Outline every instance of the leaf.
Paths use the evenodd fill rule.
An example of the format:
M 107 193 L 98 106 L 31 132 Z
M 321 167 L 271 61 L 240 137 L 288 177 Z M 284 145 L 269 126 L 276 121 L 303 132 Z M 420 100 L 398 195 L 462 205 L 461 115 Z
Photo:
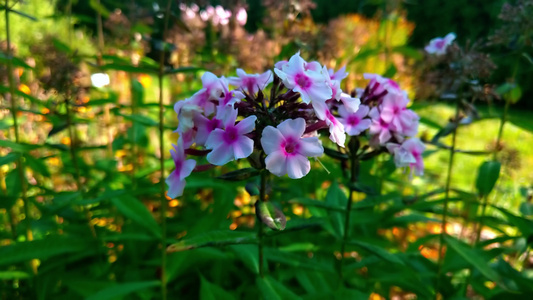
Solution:
M 258 248 L 256 245 L 232 245 L 228 247 L 234 252 L 237 257 L 241 259 L 246 266 L 255 274 L 259 274 L 259 269 Z
M 153 287 L 161 286 L 161 281 L 141 281 L 139 282 L 131 282 L 118 284 L 104 289 L 99 291 L 92 295 L 86 298 L 86 300 L 100 300 L 115 299 L 118 297 L 125 296 L 134 292 L 142 290 Z
M 30 277 L 30 274 L 20 271 L 0 271 L 0 280 L 10 280 L 21 279 L 25 279 Z
M 72 53 L 72 49 L 66 44 L 56 38 L 54 38 L 53 41 L 54 47 L 58 50 L 65 53 L 70 54 Z
M 0 63 L 5 64 L 7 64 L 10 59 L 12 64 L 12 65 L 17 67 L 21 67 L 27 69 L 34 69 L 26 63 L 23 59 L 13 56 L 12 55 L 11 60 L 5 53 L 1 52 L 0 53 Z
M 335 206 L 339 206 L 346 205 L 348 200 L 336 182 L 333 182 L 327 193 L 325 201 L 329 205 Z M 328 211 L 330 222 L 335 234 L 338 238 L 342 238 L 344 234 L 344 217 L 342 213 L 334 211 Z
M 256 234 L 251 232 L 230 231 L 224 230 L 216 230 L 199 234 L 195 236 L 184 239 L 167 247 L 167 252 L 175 252 L 188 250 L 203 247 L 242 244 L 256 244 Z
M 9 265 L 31 260 L 32 259 L 38 259 L 43 260 L 53 256 L 62 255 L 79 252 L 91 247 L 97 246 L 91 241 L 75 238 L 60 236 L 49 236 L 42 240 L 38 240 L 22 242 L 18 242 L 10 245 L 4 246 L 0 248 L 0 265 Z
M 25 18 L 29 19 L 33 21 L 38 21 L 38 19 L 25 13 L 21 12 L 17 10 L 15 10 L 11 8 L 7 8 L 8 12 L 17 14 L 18 15 Z M 6 7 L 5 5 L 1 5 L 0 8 L 2 8 L 2 10 L 6 9 Z
M 156 121 L 147 116 L 139 114 L 125 115 L 126 114 L 117 113 L 117 115 L 119 115 L 125 118 L 134 122 L 137 122 L 143 125 L 148 126 L 158 126 L 159 123 Z
M 448 235 L 444 235 L 444 239 L 447 245 L 457 252 L 457 253 L 489 279 L 495 282 L 501 282 L 501 279 L 498 274 L 492 269 L 489 266 L 480 256 L 476 254 L 474 250 L 470 248 L 462 242 Z
M 22 143 L 18 143 L 7 140 L 0 140 L 0 147 L 5 147 L 10 148 L 14 152 L 22 152 L 20 153 L 26 152 L 37 149 L 41 147 L 40 145 L 35 145 Z
M 270 228 L 274 230 L 284 230 L 286 225 L 286 218 L 282 211 L 275 205 L 271 202 L 256 201 L 255 205 L 256 209 L 256 213 L 259 218 L 263 224 Z
M 336 211 L 340 212 L 344 212 L 346 211 L 345 207 L 338 205 L 334 205 L 334 204 L 323 201 L 313 199 L 301 198 L 296 198 L 288 201 L 288 203 L 292 203 L 291 204 L 295 203 L 300 204 L 306 206 L 319 207 L 328 210 Z
M 16 152 L 11 152 L 6 155 L 1 157 L 0 158 L 0 166 L 11 163 L 17 160 L 20 156 L 20 154 Z
M 413 59 L 418 60 L 422 59 L 423 55 L 420 51 L 415 48 L 407 46 L 400 46 L 392 48 L 392 51 L 395 52 L 399 53 L 405 56 Z
M 335 159 L 341 160 L 345 160 L 349 159 L 349 156 L 346 154 L 330 148 L 326 147 L 324 147 L 324 154 L 325 154 Z
M 259 289 L 261 295 L 264 300 L 277 300 L 296 299 L 300 299 L 296 294 L 282 284 L 278 282 L 271 277 L 269 276 L 263 278 L 259 277 L 256 279 L 256 283 Z
M 161 238 L 161 232 L 159 227 L 156 221 L 152 215 L 143 203 L 137 199 L 129 195 L 124 195 L 120 197 L 114 197 L 110 199 L 112 203 L 122 214 L 130 219 L 136 223 L 146 228 L 156 236 Z
M 368 252 L 369 252 L 389 262 L 402 265 L 406 264 L 397 256 L 391 253 L 385 249 L 371 244 L 359 241 L 353 241 L 353 240 L 348 242 L 348 244 L 356 246 L 361 248 Z
M 203 68 L 188 66 L 184 67 L 181 67 L 165 71 L 165 74 L 169 74 L 186 73 L 193 73 L 195 72 L 204 70 Z
M 207 300 L 230 299 L 235 299 L 235 297 L 217 285 L 213 284 L 208 281 L 202 276 L 201 277 L 200 296 L 200 300 Z
M 310 258 L 297 253 L 283 251 L 273 248 L 264 248 L 264 254 L 267 260 L 272 262 L 281 263 L 296 269 L 308 269 L 315 270 L 323 272 L 333 273 L 334 271 L 333 267 L 329 261 L 321 260 L 321 257 L 317 255 Z
M 480 196 L 486 196 L 491 192 L 495 185 L 499 177 L 501 166 L 500 162 L 496 161 L 486 161 L 482 163 L 479 169 L 478 174 L 476 181 L 476 187 Z
M 383 77 L 390 78 L 391 78 L 396 74 L 398 70 L 397 69 L 394 65 L 391 65 L 386 71 L 383 75 Z
M 108 16 L 109 18 L 110 13 L 105 6 L 100 3 L 100 1 L 96 0 L 90 0 L 89 3 L 90 7 L 92 8 L 98 13 L 102 16 L 107 18 Z
M 132 78 L 131 82 L 132 96 L 132 101 L 137 105 L 142 105 L 144 101 L 144 86 L 137 80 Z
M 246 180 L 252 177 L 259 175 L 260 171 L 256 169 L 252 168 L 245 168 L 243 169 L 242 169 L 226 173 L 217 177 L 219 179 L 230 181 L 239 181 Z
M 24 155 L 27 166 L 33 170 L 35 172 L 41 175 L 46 177 L 50 177 L 51 175 L 50 170 L 49 172 L 48 167 L 44 162 L 43 158 L 36 158 L 30 155 L 25 154 L 27 155 Z

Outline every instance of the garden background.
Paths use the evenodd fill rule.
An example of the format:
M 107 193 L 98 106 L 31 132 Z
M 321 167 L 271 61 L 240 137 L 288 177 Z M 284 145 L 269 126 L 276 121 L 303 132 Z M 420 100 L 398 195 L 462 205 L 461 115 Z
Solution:
M 533 205 L 533 85 L 533 1 L 402 1 L 392 0 L 350 1 L 272 0 L 228 1 L 2 0 L 0 22 L 0 293 L 2 299 L 224 299 L 255 298 L 278 299 L 529 299 L 533 293 L 532 223 Z M 273 68 L 275 61 L 286 60 L 299 50 L 302 56 L 336 69 L 345 65 L 349 74 L 341 87 L 347 91 L 367 85 L 363 73 L 376 73 L 396 80 L 412 100 L 408 107 L 421 116 L 418 137 L 426 143 L 424 175 L 412 177 L 408 170 L 397 169 L 391 156 L 383 153 L 371 160 L 361 162 L 358 186 L 352 187 L 343 178 L 347 158 L 342 149 L 330 149 L 302 180 L 271 176 L 266 189 L 269 198 L 283 213 L 288 221 L 285 230 L 259 229 L 254 203 L 258 200 L 259 176 L 230 172 L 251 167 L 246 159 L 188 176 L 184 195 L 175 199 L 166 196 L 165 179 L 175 167 L 168 149 L 178 138 L 174 102 L 188 98 L 202 87 L 200 78 L 206 70 L 218 75 L 234 76 L 237 67 L 256 74 Z M 455 32 L 455 54 L 437 60 L 423 50 L 431 39 Z

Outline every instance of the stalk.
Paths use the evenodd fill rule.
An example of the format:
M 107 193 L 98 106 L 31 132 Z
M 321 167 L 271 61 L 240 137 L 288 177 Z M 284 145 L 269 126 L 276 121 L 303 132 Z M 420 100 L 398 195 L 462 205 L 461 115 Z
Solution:
M 258 247 L 259 269 L 259 273 L 261 277 L 264 277 L 263 249 L 264 247 L 264 227 L 262 222 L 260 219 L 258 214 L 256 213 L 257 217 L 258 233 Z M 260 196 L 258 201 L 262 202 L 266 202 L 266 179 L 267 174 L 265 170 L 262 170 L 260 176 Z
M 446 184 L 445 187 L 445 196 L 444 203 L 443 216 L 441 224 L 441 231 L 439 239 L 439 248 L 438 257 L 437 274 L 435 294 L 436 300 L 438 297 L 440 286 L 440 278 L 442 270 L 442 265 L 444 256 L 442 254 L 444 241 L 444 237 L 446 233 L 446 228 L 448 209 L 449 196 L 453 169 L 453 164 L 455 151 L 456 141 L 457 132 L 459 124 L 460 104 L 461 97 L 459 96 L 456 103 L 456 109 L 454 121 L 456 124 L 456 126 L 452 133 L 452 144 L 450 148 L 450 154 L 448 163 Z
M 16 143 L 20 143 L 20 139 L 17 114 L 18 112 L 15 95 L 15 85 L 13 77 L 13 68 L 11 60 L 13 54 L 11 52 L 11 42 L 9 18 L 8 0 L 5 0 L 5 23 L 6 27 L 7 57 L 9 58 L 7 61 L 7 72 L 9 84 L 9 91 L 11 102 L 11 112 L 14 124 L 15 138 Z M 23 208 L 25 216 L 26 234 L 26 241 L 33 241 L 33 235 L 31 227 L 31 218 L 29 209 L 29 205 L 27 197 L 27 183 L 24 172 L 25 169 L 22 155 L 17 159 L 16 168 L 18 171 L 19 180 L 21 183 L 21 196 L 23 203 Z M 31 267 L 34 274 L 37 274 L 37 269 L 36 260 L 30 260 Z
M 357 180 L 359 172 L 359 158 L 356 153 L 350 153 L 350 182 L 349 193 L 348 201 L 346 206 L 345 215 L 344 234 L 341 246 L 341 258 L 338 271 L 339 276 L 341 283 L 343 278 L 343 273 L 344 255 L 347 242 L 349 237 L 350 221 L 351 212 L 353 200 L 353 194 L 354 190 L 353 187 Z M 356 139 L 356 137 L 352 137 L 352 139 Z M 352 141 L 349 142 L 352 144 Z
M 167 280 L 166 263 L 167 259 L 166 244 L 167 225 L 166 222 L 167 202 L 165 194 L 166 189 L 165 178 L 164 155 L 164 131 L 163 118 L 164 120 L 163 89 L 164 67 L 165 52 L 163 47 L 160 57 L 158 78 L 159 82 L 159 132 L 160 154 L 160 180 L 161 222 L 162 237 L 161 258 L 161 295 L 163 300 L 167 300 Z M 171 0 L 167 0 L 166 9 L 164 13 L 164 27 L 162 39 L 164 44 L 167 35 L 169 18 L 171 5 Z

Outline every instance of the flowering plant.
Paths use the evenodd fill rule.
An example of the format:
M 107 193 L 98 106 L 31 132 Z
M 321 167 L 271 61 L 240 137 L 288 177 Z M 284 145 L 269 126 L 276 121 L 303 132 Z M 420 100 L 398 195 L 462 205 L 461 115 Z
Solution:
M 342 150 L 350 152 L 362 159 L 367 159 L 387 151 L 391 153 L 398 167 L 410 167 L 416 175 L 423 175 L 423 164 L 421 156 L 425 146 L 415 136 L 418 130 L 418 115 L 406 107 L 409 101 L 406 93 L 393 80 L 374 74 L 364 74 L 370 81 L 366 89 L 357 89 L 348 94 L 341 91 L 341 82 L 347 75 L 344 67 L 337 71 L 325 67 L 315 61 L 307 62 L 297 53 L 288 60 L 276 63 L 274 72 L 268 71 L 262 74 L 248 74 L 240 69 L 236 70 L 238 77 L 225 78 L 206 72 L 202 77 L 203 88 L 190 98 L 177 102 L 174 107 L 180 123 L 176 131 L 179 135 L 178 146 L 172 150 L 176 169 L 166 180 L 170 188 L 168 195 L 173 198 L 182 195 L 185 179 L 194 163 L 186 159 L 186 154 L 206 156 L 209 165 L 196 166 L 195 170 L 199 171 L 222 165 L 234 160 L 247 158 L 255 169 L 265 169 L 277 176 L 287 175 L 293 179 L 301 178 L 309 173 L 311 166 L 309 159 L 324 155 L 324 147 L 319 137 L 320 132 L 328 131 L 330 140 L 340 149 L 345 148 L 346 135 L 354 137 L 368 137 L 369 143 L 360 149 Z M 230 91 L 230 84 L 236 88 Z M 328 149 L 329 155 L 335 150 Z

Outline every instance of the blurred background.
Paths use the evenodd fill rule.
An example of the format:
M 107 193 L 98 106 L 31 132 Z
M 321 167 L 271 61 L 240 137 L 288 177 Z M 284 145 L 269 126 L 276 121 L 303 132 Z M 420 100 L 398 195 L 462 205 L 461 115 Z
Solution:
M 0 299 L 158 299 L 162 267 L 166 270 L 169 298 L 239 298 L 275 295 L 284 300 L 298 294 L 310 298 L 329 295 L 337 288 L 329 261 L 344 255 L 351 260 L 349 283 L 352 293 L 343 294 L 355 299 L 426 299 L 432 295 L 433 278 L 418 278 L 412 282 L 402 279 L 424 270 L 431 273 L 438 258 L 438 239 L 449 152 L 444 146 L 452 143 L 448 125 L 455 114 L 456 80 L 468 81 L 467 106 L 463 112 L 468 119 L 457 131 L 456 148 L 464 151 L 454 157 L 448 233 L 474 244 L 480 206 L 476 183 L 479 166 L 492 156 L 502 163 L 500 178 L 490 196 L 481 240 L 497 240 L 508 248 L 489 254 L 493 268 L 514 282 L 498 287 L 481 274 L 464 272 L 464 261 L 445 260 L 450 296 L 460 289 L 466 298 L 487 299 L 507 294 L 501 290 L 531 290 L 532 260 L 530 255 L 533 182 L 533 71 L 533 1 L 476 0 L 472 1 L 320 0 L 179 1 L 117 0 L 4 0 L 0 5 L 0 263 Z M 394 79 L 410 95 L 410 107 L 421 116 L 419 137 L 427 142 L 425 176 L 410 178 L 408 172 L 395 169 L 393 160 L 384 155 L 362 164 L 361 179 L 375 195 L 375 207 L 355 213 L 352 234 L 372 245 L 400 255 L 415 255 L 410 271 L 385 261 L 371 261 L 373 251 L 353 249 L 341 254 L 333 246 L 332 227 L 321 223 L 330 213 L 298 199 L 324 200 L 341 183 L 342 166 L 332 159 L 322 159 L 329 173 L 315 163 L 310 174 L 296 183 L 283 177 L 271 189 L 270 197 L 280 203 L 290 223 L 311 228 L 277 237 L 270 242 L 266 255 L 273 277 L 257 284 L 248 274 L 256 273 L 255 245 L 237 245 L 221 248 L 203 248 L 171 254 L 161 262 L 160 224 L 166 223 L 163 240 L 170 244 L 181 238 L 214 229 L 253 232 L 255 196 L 246 191 L 243 183 L 217 181 L 216 176 L 249 165 L 244 160 L 189 177 L 184 196 L 160 203 L 160 159 L 164 159 L 165 177 L 174 167 L 169 153 L 160 153 L 159 122 L 163 122 L 165 150 L 177 141 L 177 118 L 173 108 L 175 102 L 189 97 L 201 88 L 201 75 L 207 70 L 219 76 L 235 76 L 236 67 L 251 73 L 261 73 L 298 52 L 308 60 L 315 60 L 335 70 L 345 65 L 350 75 L 341 83 L 344 92 L 367 86 L 363 73 L 376 73 Z M 456 43 L 445 57 L 437 58 L 423 51 L 431 39 L 451 33 L 457 34 Z M 159 119 L 159 99 L 164 105 L 163 119 Z M 357 202 L 372 198 L 358 192 Z M 459 285 L 472 275 L 471 285 Z

